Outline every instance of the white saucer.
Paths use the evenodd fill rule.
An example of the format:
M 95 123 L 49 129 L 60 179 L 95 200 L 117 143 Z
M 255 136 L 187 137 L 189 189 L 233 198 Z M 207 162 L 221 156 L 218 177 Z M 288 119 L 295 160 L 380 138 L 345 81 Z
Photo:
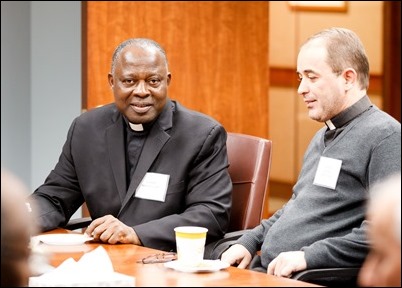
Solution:
M 177 261 L 172 261 L 164 263 L 165 267 L 173 269 L 177 271 L 186 272 L 213 272 L 228 268 L 230 266 L 228 263 L 218 260 L 203 260 L 199 265 L 195 266 L 185 266 L 178 261 L 176 260 Z
M 79 245 L 83 244 L 87 241 L 93 240 L 93 237 L 88 236 L 85 234 L 45 234 L 47 235 L 43 235 L 35 236 L 37 242 L 38 241 L 45 243 L 43 244 L 54 245 Z

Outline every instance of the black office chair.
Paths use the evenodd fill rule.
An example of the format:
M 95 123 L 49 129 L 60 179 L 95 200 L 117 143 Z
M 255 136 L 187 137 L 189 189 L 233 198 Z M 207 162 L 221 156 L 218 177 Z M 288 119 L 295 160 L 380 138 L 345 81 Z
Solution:
M 312 283 L 325 286 L 337 286 L 344 285 L 350 287 L 352 286 L 357 287 L 357 280 L 360 267 L 350 267 L 348 268 L 331 268 L 309 269 L 298 272 L 292 275 L 291 279 L 300 280 L 306 282 Z

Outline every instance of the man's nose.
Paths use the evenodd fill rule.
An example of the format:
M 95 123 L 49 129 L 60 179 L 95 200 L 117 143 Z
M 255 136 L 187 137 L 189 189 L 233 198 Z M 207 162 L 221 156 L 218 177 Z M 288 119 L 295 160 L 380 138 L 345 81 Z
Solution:
M 134 93 L 135 95 L 140 97 L 144 97 L 148 95 L 149 95 L 149 91 L 148 91 L 146 82 L 144 81 L 138 81 L 138 82 L 134 89 Z

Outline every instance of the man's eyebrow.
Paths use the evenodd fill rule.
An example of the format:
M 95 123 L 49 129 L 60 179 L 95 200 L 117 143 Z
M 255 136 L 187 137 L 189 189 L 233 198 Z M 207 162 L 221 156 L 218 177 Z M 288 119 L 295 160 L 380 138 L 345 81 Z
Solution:
M 296 75 L 298 76 L 311 73 L 317 74 L 314 70 L 310 69 L 306 69 L 306 70 L 301 71 L 303 72 L 297 71 L 296 70 Z
M 300 74 L 317 73 L 313 70 L 311 69 L 310 69 L 307 69 L 301 72 L 296 72 Z

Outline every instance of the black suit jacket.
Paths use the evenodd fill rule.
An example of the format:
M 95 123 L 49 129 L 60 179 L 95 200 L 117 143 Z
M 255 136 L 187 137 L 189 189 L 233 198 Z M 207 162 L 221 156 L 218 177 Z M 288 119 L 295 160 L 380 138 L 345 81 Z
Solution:
M 203 226 L 208 228 L 207 242 L 222 238 L 228 227 L 231 204 L 232 183 L 228 171 L 228 162 L 226 146 L 227 132 L 218 122 L 208 116 L 185 108 L 175 101 L 168 100 L 164 110 L 152 127 L 146 140 L 130 185 L 126 188 L 126 153 L 124 132 L 125 126 L 124 118 L 113 103 L 84 113 L 75 119 L 70 128 L 58 162 L 45 181 L 32 195 L 39 211 L 39 225 L 44 231 L 64 226 L 75 212 L 85 201 L 93 219 L 110 214 L 116 217 L 125 224 L 133 227 L 144 246 L 170 251 L 176 249 L 175 242 L 174 227 L 185 225 Z M 143 199 L 135 197 L 136 189 L 147 172 L 161 173 L 170 175 L 165 202 Z

